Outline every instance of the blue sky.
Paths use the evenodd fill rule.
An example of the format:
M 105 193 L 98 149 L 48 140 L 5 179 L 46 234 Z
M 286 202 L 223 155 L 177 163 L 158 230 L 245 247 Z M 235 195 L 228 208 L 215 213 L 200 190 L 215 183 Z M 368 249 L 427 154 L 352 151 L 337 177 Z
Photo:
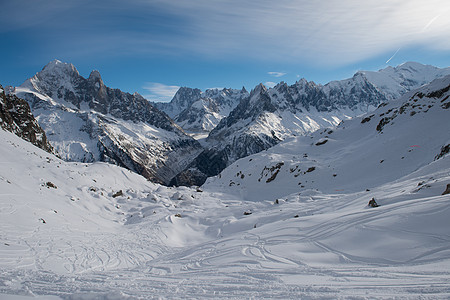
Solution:
M 17 86 L 40 70 L 52 59 L 73 63 L 83 77 L 87 77 L 93 69 L 99 70 L 106 85 L 132 93 L 136 91 L 153 101 L 168 101 L 180 85 L 203 89 L 221 87 L 240 88 L 244 86 L 249 90 L 261 82 L 269 86 L 282 80 L 291 84 L 302 77 L 320 83 L 351 77 L 358 70 L 375 70 L 409 61 L 445 67 L 450 66 L 450 2 L 446 0 L 340 0 L 310 1 L 296 0 L 129 0 L 125 1 L 83 0 L 12 0 L 2 2 L 2 15 L 0 19 L 1 57 L 0 84 Z

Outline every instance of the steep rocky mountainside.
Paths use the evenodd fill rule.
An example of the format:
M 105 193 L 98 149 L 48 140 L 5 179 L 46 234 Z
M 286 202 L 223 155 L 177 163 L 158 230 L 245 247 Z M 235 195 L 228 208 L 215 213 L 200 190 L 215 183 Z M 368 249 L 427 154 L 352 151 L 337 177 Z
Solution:
M 93 71 L 87 79 L 82 77 L 73 65 L 54 60 L 43 68 L 44 69 L 15 89 L 15 93 L 28 101 L 39 123 L 46 132 L 57 153 L 65 160 L 86 162 L 103 161 L 120 165 L 143 175 L 150 180 L 167 184 L 173 176 L 182 170 L 201 150 L 200 144 L 189 136 L 164 113 L 160 111 L 138 94 L 130 94 L 105 86 L 98 71 Z
M 209 89 L 204 92 L 198 89 L 182 87 L 177 92 L 171 102 L 167 103 L 155 103 L 156 107 L 162 110 L 175 120 L 175 122 L 188 132 L 195 133 L 208 133 L 217 126 L 221 119 L 225 118 L 239 104 L 242 99 L 248 97 L 248 93 L 243 87 L 241 90 L 231 89 Z
M 446 74 L 450 74 L 450 68 L 441 69 L 416 63 L 406 63 L 395 68 L 389 68 L 374 72 L 358 72 L 351 78 L 339 81 L 333 81 L 323 86 L 303 79 L 290 86 L 283 82 L 273 88 L 268 89 L 261 84 L 252 91 L 249 97 L 242 100 L 238 106 L 211 131 L 206 141 L 210 146 L 204 151 L 180 174 L 171 183 L 175 185 L 201 184 L 207 177 L 216 175 L 235 160 L 268 149 L 273 146 L 288 138 L 309 133 L 322 128 L 337 126 L 340 122 L 373 110 L 379 105 Z M 184 182 L 185 178 L 189 178 L 189 182 Z
M 23 139 L 48 152 L 52 153 L 53 149 L 49 142 L 43 129 L 41 128 L 31 112 L 30 107 L 26 101 L 12 94 L 6 94 L 2 86 L 0 84 L 0 127 L 5 130 L 12 132 Z

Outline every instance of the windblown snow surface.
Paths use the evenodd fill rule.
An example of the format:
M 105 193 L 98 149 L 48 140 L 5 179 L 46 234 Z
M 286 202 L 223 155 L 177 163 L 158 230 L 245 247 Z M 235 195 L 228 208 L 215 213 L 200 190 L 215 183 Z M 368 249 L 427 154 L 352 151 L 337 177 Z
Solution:
M 168 188 L 148 182 L 142 177 L 120 167 L 98 162 L 91 164 L 65 162 L 0 129 L 0 298 L 46 295 L 69 299 L 226 298 L 330 299 L 375 299 L 396 298 L 445 299 L 450 297 L 450 194 L 442 195 L 450 179 L 450 155 L 445 155 L 444 146 L 450 143 L 450 131 L 448 101 L 450 76 L 376 110 L 369 115 L 344 122 L 338 128 L 292 139 L 269 150 L 237 161 L 215 178 L 210 178 L 202 188 Z M 366 204 L 374 197 L 380 207 L 370 207 Z

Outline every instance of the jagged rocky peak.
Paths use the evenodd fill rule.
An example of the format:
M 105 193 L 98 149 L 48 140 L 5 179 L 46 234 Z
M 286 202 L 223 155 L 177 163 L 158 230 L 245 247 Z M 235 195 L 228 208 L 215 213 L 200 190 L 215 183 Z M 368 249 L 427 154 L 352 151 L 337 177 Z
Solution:
M 170 103 L 155 103 L 156 107 L 164 112 L 171 117 L 185 130 L 195 136 L 203 136 L 217 126 L 221 119 L 227 116 L 244 98 L 248 97 L 248 93 L 244 87 L 240 90 L 228 88 L 219 89 L 217 88 L 208 89 L 203 92 L 197 89 L 182 87 L 177 92 Z
M 90 74 L 88 78 L 88 81 L 96 83 L 101 83 L 99 84 L 103 85 L 103 82 L 99 71 L 97 70 L 93 70 Z
M 180 87 L 170 102 L 159 102 L 153 103 L 155 107 L 163 111 L 170 117 L 174 119 L 183 111 L 189 107 L 194 102 L 201 98 L 202 92 L 200 89 L 194 88 L 184 87 Z
M 354 80 L 361 81 L 367 81 L 367 79 L 364 72 L 362 71 L 358 71 L 353 75 L 352 79 Z
M 191 104 L 196 100 L 200 98 L 202 93 L 200 89 L 194 88 L 184 87 L 180 87 L 179 89 L 174 96 L 173 100 L 172 101 L 176 103 L 181 107 L 187 107 Z
M 170 118 L 137 93 L 131 94 L 105 86 L 99 72 L 94 69 L 87 78 L 82 77 L 71 64 L 66 64 L 56 60 L 51 62 L 40 72 L 16 89 L 16 93 L 29 102 L 42 127 L 46 130 L 56 152 L 65 160 L 89 162 L 102 161 L 116 164 L 134 171 L 155 182 L 166 184 L 190 162 L 202 149 L 199 143 L 185 134 L 181 128 Z
M 286 82 L 282 81 L 280 82 L 273 87 L 273 89 L 280 90 L 287 90 L 288 86 Z
M 267 92 L 267 88 L 263 83 L 259 83 L 250 93 L 250 95 L 251 97 L 256 94 L 261 94 L 259 93 Z
M 254 106 L 259 103 L 262 104 L 268 101 L 267 100 L 271 101 L 269 100 L 267 95 L 267 97 L 263 96 L 268 94 L 267 93 L 268 89 L 267 88 L 264 84 L 260 83 L 255 88 L 251 90 L 248 100 L 248 104 L 245 100 L 246 106 Z M 243 105 L 239 105 L 242 109 L 244 105 L 244 103 L 241 104 Z
M 47 139 L 45 132 L 38 124 L 31 111 L 30 107 L 26 101 L 17 97 L 13 94 L 7 94 L 0 84 L 0 127 L 15 134 L 25 140 L 46 151 L 51 153 L 53 149 Z
M 79 75 L 78 71 L 77 70 L 73 64 L 69 63 L 64 63 L 57 59 L 55 59 L 47 64 L 47 65 L 43 67 L 42 72 L 47 73 L 62 73 L 60 72 L 69 73 L 74 73 L 78 75 Z
M 50 85 L 55 85 L 71 81 L 76 78 L 80 76 L 78 71 L 73 64 L 69 63 L 65 63 L 55 59 L 47 64 L 43 69 L 34 76 L 31 80 L 39 80 L 45 82 Z
M 135 92 L 131 95 L 134 97 L 140 99 L 146 100 L 147 101 L 142 95 L 137 92 Z

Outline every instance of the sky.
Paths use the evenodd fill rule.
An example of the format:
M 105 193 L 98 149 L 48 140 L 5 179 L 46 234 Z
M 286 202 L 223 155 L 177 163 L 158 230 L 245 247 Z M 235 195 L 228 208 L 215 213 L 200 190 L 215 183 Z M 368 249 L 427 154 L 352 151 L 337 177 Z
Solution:
M 410 61 L 442 67 L 450 67 L 450 0 L 327 0 L 321 1 L 285 0 L 110 0 L 0 0 L 2 15 L 0 19 L 0 84 L 18 86 L 38 72 L 49 62 L 56 59 L 73 64 L 84 78 L 93 70 L 98 70 L 107 86 L 132 93 L 137 92 L 152 101 L 169 101 L 181 85 L 204 90 L 210 88 L 243 88 L 250 90 L 260 83 L 270 86 L 282 81 L 292 84 L 301 78 L 321 84 L 350 77 L 358 70 L 376 70 Z

